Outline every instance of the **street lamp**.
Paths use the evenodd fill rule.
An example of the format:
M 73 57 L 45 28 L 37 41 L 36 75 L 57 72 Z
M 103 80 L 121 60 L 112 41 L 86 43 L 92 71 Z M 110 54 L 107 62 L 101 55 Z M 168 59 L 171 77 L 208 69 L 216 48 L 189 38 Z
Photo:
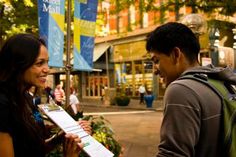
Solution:
M 233 45 L 233 49 L 236 50 L 236 27 L 233 29 L 232 29 L 234 36 L 233 37 L 234 41 Z
M 218 28 L 216 28 L 214 34 L 215 38 L 214 45 L 215 47 L 219 47 L 219 41 L 220 33 Z
M 235 58 L 236 56 L 236 26 L 233 30 L 232 28 L 233 34 L 234 35 L 233 38 L 234 42 L 233 42 L 234 56 Z M 235 62 L 234 60 L 234 64 L 235 65 Z M 234 66 L 234 68 L 236 67 Z
M 209 29 L 211 30 L 209 32 L 210 48 L 210 52 L 212 53 L 210 53 L 212 60 L 212 64 L 216 66 L 218 66 L 219 56 L 218 50 L 219 44 L 220 33 L 218 28 L 213 27 Z
M 197 37 L 198 37 L 206 32 L 207 25 L 205 20 L 200 14 L 196 14 L 192 13 L 194 14 L 189 14 L 185 16 L 184 17 L 181 21 L 181 23 L 182 23 L 189 27 Z
M 199 14 L 192 13 L 194 14 L 189 14 L 183 17 L 184 18 L 180 21 L 183 25 L 184 24 L 190 28 L 197 38 L 199 41 L 199 36 L 205 33 L 206 33 L 207 24 L 205 19 Z M 209 56 L 209 54 L 201 53 L 200 52 L 199 57 L 200 61 L 202 59 L 201 55 L 206 56 L 204 55 Z

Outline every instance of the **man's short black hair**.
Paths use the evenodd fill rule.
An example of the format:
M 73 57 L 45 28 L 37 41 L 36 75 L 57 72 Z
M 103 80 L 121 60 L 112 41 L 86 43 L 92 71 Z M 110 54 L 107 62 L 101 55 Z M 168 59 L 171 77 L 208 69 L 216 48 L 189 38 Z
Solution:
M 173 48 L 177 47 L 183 52 L 185 56 L 189 61 L 191 63 L 195 62 L 198 58 L 198 54 L 200 50 L 200 46 L 198 38 L 195 35 L 190 28 L 183 24 L 175 22 L 170 22 L 156 28 L 153 32 L 150 33 L 147 39 L 146 48 L 147 51 L 163 53 L 163 54 L 170 55 L 170 54 L 173 49 Z

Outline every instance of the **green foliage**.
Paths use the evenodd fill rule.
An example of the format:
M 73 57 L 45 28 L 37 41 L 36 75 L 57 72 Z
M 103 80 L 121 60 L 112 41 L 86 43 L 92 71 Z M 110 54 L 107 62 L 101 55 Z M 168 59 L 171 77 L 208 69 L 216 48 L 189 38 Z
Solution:
M 139 1 L 131 0 L 110 0 L 111 5 L 117 6 L 109 12 L 112 14 L 119 14 L 121 11 L 126 10 L 132 5 L 135 5 L 135 3 L 140 3 L 141 5 L 139 8 L 141 15 L 143 12 L 156 11 L 161 11 L 161 16 L 159 20 L 160 23 L 163 23 L 167 20 L 163 13 L 167 10 L 171 10 L 176 12 L 176 20 L 180 19 L 179 18 L 179 10 L 183 5 L 192 7 L 193 12 L 197 12 L 200 10 L 207 14 L 217 13 L 228 16 L 233 16 L 236 12 L 236 0 L 209 0 L 211 1 L 203 0 L 173 0 L 163 1 L 165 0 L 159 1 L 161 5 L 157 5 L 156 0 L 143 0 Z M 0 0 L 0 48 L 5 39 L 10 36 L 19 32 L 38 33 L 37 0 Z M 74 4 L 72 0 L 72 13 Z M 104 0 L 99 0 L 99 2 L 106 1 Z M 73 13 L 70 15 L 73 16 Z M 142 21 L 139 22 L 142 23 Z
M 227 30 L 227 29 L 231 30 L 236 26 L 234 24 L 226 21 L 215 20 L 213 19 L 214 20 L 209 20 L 208 23 L 209 28 L 218 28 L 223 30 Z
M 115 98 L 116 104 L 119 106 L 128 106 L 128 105 L 130 102 L 130 97 L 126 96 L 118 96 L 116 97 Z
M 59 144 L 55 146 L 55 147 L 50 153 L 46 154 L 46 157 L 63 157 L 63 148 L 62 144 Z
M 197 0 L 199 1 L 193 0 L 173 0 L 163 1 L 165 0 L 160 1 L 159 0 L 160 4 L 159 6 L 155 0 L 141 0 L 137 2 L 138 1 L 132 0 L 111 0 L 110 2 L 111 4 L 116 6 L 115 10 L 111 11 L 111 14 L 117 14 L 124 10 L 128 9 L 130 5 L 134 5 L 139 2 L 139 10 L 141 15 L 144 12 L 155 11 L 159 11 L 163 14 L 166 10 L 174 10 L 176 14 L 176 20 L 180 19 L 179 18 L 179 9 L 184 6 L 187 6 L 192 8 L 192 13 L 197 13 L 199 10 L 205 12 L 203 13 L 209 14 L 216 13 L 228 16 L 233 16 L 236 11 L 236 1 L 234 0 L 223 0 L 225 1 L 219 0 L 209 0 L 211 1 L 205 0 Z M 167 19 L 162 15 L 159 21 L 160 23 L 164 23 Z
M 114 132 L 111 125 L 109 121 L 102 116 L 96 117 L 94 117 L 90 115 L 91 116 L 85 116 L 83 119 L 91 121 L 91 124 L 93 132 L 92 135 L 95 139 L 101 143 L 114 154 L 114 157 L 118 157 L 121 153 L 121 146 L 116 140 L 114 137 Z
M 9 1 L 5 0 L 0 0 L 0 46 L 2 45 L 3 41 L 4 40 L 8 37 L 14 34 L 21 32 L 37 33 L 38 29 L 37 6 L 37 1 L 25 0 L 24 1 L 16 0 Z

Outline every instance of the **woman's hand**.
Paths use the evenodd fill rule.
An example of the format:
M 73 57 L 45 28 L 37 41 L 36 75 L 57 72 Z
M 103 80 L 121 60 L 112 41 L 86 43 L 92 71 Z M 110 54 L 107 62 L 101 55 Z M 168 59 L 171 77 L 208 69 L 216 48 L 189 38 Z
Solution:
M 84 130 L 85 131 L 90 135 L 92 134 L 92 129 L 90 121 L 84 120 L 79 120 L 78 123 Z
M 64 150 L 64 157 L 78 157 L 83 147 L 83 145 L 80 138 L 76 135 L 72 134 L 67 134 L 65 135 Z
M 4 132 L 0 132 L 0 156 L 3 157 L 14 157 L 14 150 L 12 136 L 11 138 L 10 134 Z

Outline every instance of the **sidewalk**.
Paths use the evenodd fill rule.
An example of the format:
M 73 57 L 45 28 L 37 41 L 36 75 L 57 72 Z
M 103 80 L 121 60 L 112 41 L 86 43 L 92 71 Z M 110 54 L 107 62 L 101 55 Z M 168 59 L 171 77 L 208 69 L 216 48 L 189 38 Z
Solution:
M 146 108 L 146 105 L 140 104 L 138 99 L 131 99 L 131 100 L 128 106 L 119 106 L 115 105 L 111 106 L 107 106 L 99 99 L 83 99 L 80 104 L 81 109 L 83 110 L 85 114 L 89 113 L 89 115 L 95 114 L 100 114 L 100 113 L 105 115 L 104 117 L 109 121 L 115 133 L 116 138 L 122 146 L 124 148 L 122 157 L 154 157 L 157 152 L 157 146 L 159 143 L 160 132 L 159 132 L 162 119 L 163 115 L 162 113 L 163 109 L 163 104 L 162 100 L 158 100 L 154 101 L 152 108 Z M 141 111 L 141 114 L 129 114 L 129 112 L 137 112 Z M 117 115 L 111 113 L 113 112 L 117 112 Z M 105 112 L 109 112 L 106 116 Z M 122 112 L 125 114 L 120 115 Z
M 104 102 L 99 99 L 83 99 L 80 103 L 81 109 L 89 107 L 95 107 L 99 110 L 97 111 L 104 109 L 104 108 L 112 110 L 112 109 L 115 110 L 150 110 L 163 111 L 163 101 L 161 100 L 154 100 L 152 108 L 147 108 L 145 104 L 139 104 L 139 100 L 137 99 L 130 99 L 130 102 L 128 106 L 109 105 L 105 105 Z

